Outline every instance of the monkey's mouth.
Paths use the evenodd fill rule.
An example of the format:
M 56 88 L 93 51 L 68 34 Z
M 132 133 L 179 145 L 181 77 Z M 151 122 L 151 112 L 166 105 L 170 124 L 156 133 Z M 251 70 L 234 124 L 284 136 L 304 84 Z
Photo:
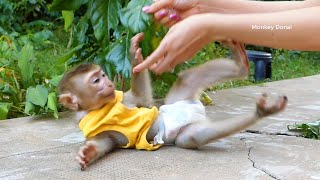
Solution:
M 113 90 L 112 92 L 106 95 L 105 97 L 107 98 L 111 98 L 115 97 L 115 94 Z

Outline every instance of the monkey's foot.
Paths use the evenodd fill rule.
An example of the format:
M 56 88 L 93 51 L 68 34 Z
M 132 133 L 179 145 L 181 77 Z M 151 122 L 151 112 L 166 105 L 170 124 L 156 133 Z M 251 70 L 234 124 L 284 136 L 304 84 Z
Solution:
M 233 58 L 237 61 L 238 61 L 242 64 L 249 70 L 249 60 L 247 56 L 245 48 L 244 43 L 232 40 L 225 40 L 220 42 L 225 46 L 230 49 L 233 55 Z
M 84 171 L 90 163 L 96 159 L 98 155 L 97 148 L 96 144 L 93 142 L 88 141 L 85 145 L 81 147 L 76 158 L 80 164 L 82 172 L 83 171 Z
M 257 113 L 259 117 L 264 117 L 273 114 L 277 113 L 285 109 L 286 105 L 287 105 L 288 99 L 286 96 L 280 96 L 276 102 L 269 104 L 266 99 L 268 95 L 264 94 L 258 99 L 257 104 Z
M 143 62 L 142 50 L 139 46 L 139 43 L 143 40 L 144 36 L 144 34 L 143 33 L 139 33 L 135 35 L 131 40 L 130 52 L 130 56 L 132 63 L 133 66 L 135 66 Z

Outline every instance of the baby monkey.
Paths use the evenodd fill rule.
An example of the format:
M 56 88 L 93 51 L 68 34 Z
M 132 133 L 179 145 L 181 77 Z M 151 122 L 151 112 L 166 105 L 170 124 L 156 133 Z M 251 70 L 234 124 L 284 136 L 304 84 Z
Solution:
M 59 85 L 59 100 L 64 106 L 81 114 L 79 126 L 87 140 L 80 149 L 76 158 L 80 164 L 83 171 L 88 165 L 117 147 L 155 150 L 164 144 L 172 144 L 184 148 L 199 148 L 215 140 L 240 131 L 253 124 L 263 117 L 274 114 L 283 110 L 287 103 L 287 98 L 283 96 L 273 103 L 267 103 L 265 95 L 257 99 L 256 110 L 245 117 L 238 117 L 221 121 L 211 121 L 206 118 L 204 107 L 198 99 L 199 92 L 208 87 L 222 81 L 247 77 L 249 67 L 243 44 L 232 41 L 224 42 L 232 51 L 234 60 L 222 59 L 215 60 L 185 71 L 181 73 L 165 99 L 165 104 L 158 109 L 152 106 L 152 90 L 148 70 L 132 74 L 131 89 L 127 92 L 116 91 L 113 83 L 105 74 L 99 66 L 91 64 L 82 64 L 64 75 Z M 144 61 L 138 44 L 143 40 L 143 34 L 139 33 L 131 39 L 130 55 L 132 67 Z

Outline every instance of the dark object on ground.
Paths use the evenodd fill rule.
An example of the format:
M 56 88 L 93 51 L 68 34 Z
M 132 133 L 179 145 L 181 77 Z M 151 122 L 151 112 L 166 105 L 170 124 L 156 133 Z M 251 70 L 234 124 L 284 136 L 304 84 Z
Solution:
M 271 80 L 272 76 L 272 55 L 269 53 L 260 51 L 246 50 L 247 55 L 249 60 L 254 62 L 255 67 L 254 70 L 254 77 L 255 81 L 259 81 L 267 79 Z

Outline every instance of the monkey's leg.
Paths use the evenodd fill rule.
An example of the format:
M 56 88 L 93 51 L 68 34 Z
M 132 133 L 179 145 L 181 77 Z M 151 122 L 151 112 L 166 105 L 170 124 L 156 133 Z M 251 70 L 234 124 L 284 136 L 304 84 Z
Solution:
M 209 87 L 221 82 L 233 79 L 242 79 L 248 76 L 249 70 L 249 66 L 248 61 L 243 44 L 238 42 L 232 41 L 227 41 L 223 43 L 228 46 L 231 50 L 233 55 L 234 61 L 227 59 L 221 59 L 209 61 L 199 66 L 185 71 L 180 74 L 176 82 L 170 90 L 170 91 L 166 98 L 165 103 L 167 104 L 171 104 L 178 101 L 190 99 L 193 100 L 198 99 L 199 92 L 205 88 Z
M 241 66 L 247 69 L 248 72 L 249 70 L 249 61 L 246 52 L 245 47 L 243 43 L 231 40 L 227 40 L 227 41 L 220 42 L 225 46 L 226 46 L 231 49 L 232 55 L 232 59 L 233 59 Z
M 247 69 L 243 66 L 239 66 L 236 62 L 228 59 L 220 59 L 216 60 L 213 60 L 194 68 L 188 70 L 181 73 L 173 86 L 170 90 L 166 98 L 165 103 L 167 104 L 171 104 L 178 101 L 185 100 L 194 100 L 198 99 L 199 92 L 205 88 L 209 87 L 221 82 L 233 79 L 240 79 L 246 77 L 248 73 Z
M 90 164 L 96 160 L 103 156 L 107 153 L 113 150 L 115 146 L 115 144 L 111 138 L 109 137 L 107 133 L 103 133 L 85 142 L 85 145 L 80 148 L 78 154 L 76 158 L 80 164 L 81 168 L 81 170 L 85 170 L 89 164 Z
M 143 72 L 137 73 L 132 73 L 131 80 L 131 88 L 127 93 L 126 91 L 124 102 L 127 106 L 137 106 L 150 107 L 153 105 L 152 90 L 151 84 L 150 77 L 148 70 L 144 70 Z M 144 34 L 140 33 L 136 35 L 131 39 L 130 54 L 131 61 L 132 67 L 134 67 L 139 64 L 143 61 L 143 57 L 141 51 L 142 51 L 140 47 L 139 48 L 139 43 L 143 40 Z
M 198 148 L 210 142 L 227 136 L 240 131 L 251 125 L 255 123 L 260 119 L 267 116 L 277 113 L 281 111 L 286 107 L 287 101 L 287 97 L 285 96 L 280 97 L 275 103 L 271 104 L 267 104 L 265 96 L 263 96 L 258 99 L 256 106 L 256 110 L 253 114 L 246 117 L 240 118 L 238 117 L 230 119 L 220 121 L 216 122 L 212 122 L 208 121 L 191 124 L 183 128 L 179 133 L 176 139 L 175 144 L 180 147 L 187 148 Z

